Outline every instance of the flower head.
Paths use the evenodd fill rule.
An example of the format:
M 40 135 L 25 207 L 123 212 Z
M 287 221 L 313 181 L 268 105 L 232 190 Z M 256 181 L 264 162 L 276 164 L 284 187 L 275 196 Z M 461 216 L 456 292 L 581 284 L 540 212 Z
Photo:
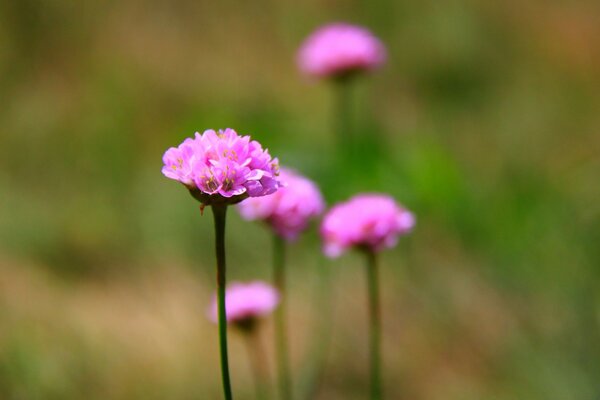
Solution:
M 315 183 L 291 170 L 281 168 L 280 179 L 283 186 L 273 194 L 258 198 L 249 198 L 239 204 L 238 208 L 243 218 L 250 220 L 262 220 L 268 223 L 277 234 L 288 240 L 294 240 L 308 225 L 310 220 L 322 213 L 324 206 L 324 202 L 321 194 Z
M 298 62 L 300 69 L 309 75 L 320 77 L 338 77 L 347 75 L 351 73 L 371 70 L 381 65 L 386 60 L 386 52 L 382 43 L 365 28 L 345 23 L 334 23 L 320 28 L 308 37 L 301 47 L 298 56 Z
M 255 281 L 247 283 L 233 282 L 229 284 L 226 290 L 226 307 L 227 321 L 242 327 L 246 327 L 253 324 L 255 320 L 270 313 L 279 304 L 279 295 L 276 289 L 266 283 L 259 281 Z M 209 310 L 209 318 L 216 323 L 218 319 L 218 309 L 216 297 L 214 297 Z
M 278 159 L 272 159 L 267 150 L 263 150 L 259 142 L 251 140 L 249 136 L 240 136 L 232 129 L 228 129 L 216 131 L 207 129 L 203 134 L 196 133 L 194 138 L 188 138 L 177 147 L 172 147 L 164 153 L 162 173 L 167 177 L 179 181 L 188 187 L 194 196 L 204 203 L 209 204 L 217 199 L 221 201 L 237 202 L 244 198 L 249 197 L 263 196 L 275 192 L 280 185 L 277 178 L 278 172 Z
M 371 251 L 378 251 L 384 248 L 393 247 L 397 242 L 399 236 L 409 232 L 415 224 L 415 219 L 412 213 L 401 207 L 389 196 L 380 194 L 361 194 L 355 196 L 348 201 L 334 206 L 326 215 L 321 226 L 321 234 L 324 241 L 324 253 L 330 257 L 337 257 L 349 248 L 355 247 L 360 248 L 365 248 Z

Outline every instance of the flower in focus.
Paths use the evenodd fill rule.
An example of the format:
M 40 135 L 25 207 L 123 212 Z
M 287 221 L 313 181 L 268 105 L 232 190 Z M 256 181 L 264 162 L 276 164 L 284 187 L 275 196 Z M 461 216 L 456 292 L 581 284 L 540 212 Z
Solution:
M 207 129 L 203 134 L 196 133 L 194 138 L 188 138 L 177 147 L 173 147 L 167 150 L 163 157 L 164 164 L 162 171 L 165 176 L 183 183 L 195 197 L 206 204 L 210 204 L 217 196 L 221 201 L 234 200 L 232 203 L 247 197 L 263 196 L 274 192 L 279 188 L 278 173 L 278 159 L 272 159 L 268 151 L 263 149 L 257 141 L 251 140 L 249 136 L 240 136 L 232 129 L 228 129 L 216 131 Z
M 301 47 L 298 57 L 298 63 L 301 70 L 309 75 L 320 77 L 338 77 L 347 75 L 353 72 L 368 71 L 380 66 L 386 60 L 386 52 L 382 43 L 370 32 L 365 28 L 345 23 L 334 23 L 320 28 L 308 37 Z
M 269 224 L 277 234 L 288 240 L 294 240 L 309 224 L 310 220 L 321 214 L 324 208 L 324 201 L 320 192 L 315 183 L 291 170 L 282 168 L 279 178 L 283 186 L 272 194 L 267 196 L 247 199 L 238 205 L 238 209 L 243 218 L 250 220 L 262 220 Z
M 247 327 L 252 326 L 257 319 L 268 314 L 273 311 L 279 302 L 279 295 L 276 289 L 266 283 L 259 281 L 254 281 L 249 283 L 232 282 L 226 289 L 225 306 L 227 317 L 227 321 L 241 327 Z M 209 318 L 216 323 L 218 319 L 218 309 L 216 297 L 213 300 L 209 309 Z
M 390 196 L 379 194 L 361 194 L 355 196 L 346 202 L 335 205 L 325 216 L 321 226 L 321 234 L 324 241 L 324 253 L 330 257 L 337 257 L 349 248 L 356 247 L 376 251 L 394 246 L 397 242 L 399 236 L 409 232 L 415 224 L 415 219 L 412 213 L 401 207 Z

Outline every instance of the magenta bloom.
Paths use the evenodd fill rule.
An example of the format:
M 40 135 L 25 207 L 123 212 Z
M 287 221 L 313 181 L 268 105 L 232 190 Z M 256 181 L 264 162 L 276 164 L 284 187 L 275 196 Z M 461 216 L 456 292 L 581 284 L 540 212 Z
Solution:
M 259 281 L 255 281 L 248 283 L 233 282 L 226 288 L 226 305 L 227 321 L 230 323 L 239 323 L 243 324 L 249 321 L 266 315 L 273 311 L 279 302 L 279 295 L 276 289 L 266 283 Z M 217 302 L 215 296 L 209 309 L 209 316 L 212 321 L 216 323 L 218 318 Z
M 334 23 L 320 28 L 310 35 L 301 47 L 298 56 L 298 63 L 301 70 L 309 75 L 318 77 L 343 76 L 353 72 L 368 71 L 380 66 L 386 60 L 386 53 L 383 44 L 365 28 L 344 23 Z
M 415 219 L 412 213 L 401 207 L 389 196 L 380 194 L 361 194 L 355 196 L 348 201 L 335 206 L 325 215 L 321 228 L 321 234 L 324 241 L 324 253 L 330 257 L 337 257 L 349 248 L 356 247 L 376 251 L 394 246 L 397 242 L 399 236 L 409 232 L 415 224 Z
M 210 203 L 210 196 L 216 195 L 226 198 L 235 197 L 238 201 L 246 197 L 263 196 L 274 192 L 279 188 L 278 173 L 278 159 L 272 159 L 267 150 L 263 150 L 259 142 L 251 140 L 249 136 L 239 136 L 232 128 L 218 131 L 207 130 L 202 134 L 196 133 L 194 138 L 188 138 L 177 147 L 173 147 L 167 150 L 163 157 L 164 165 L 162 171 L 166 177 L 182 182 L 201 201 Z
M 288 240 L 294 240 L 306 228 L 311 220 L 321 214 L 324 208 L 324 202 L 321 194 L 315 183 L 291 170 L 282 168 L 279 178 L 283 186 L 272 194 L 267 196 L 247 199 L 238 205 L 238 209 L 243 218 L 250 220 L 262 220 L 269 224 L 277 234 Z

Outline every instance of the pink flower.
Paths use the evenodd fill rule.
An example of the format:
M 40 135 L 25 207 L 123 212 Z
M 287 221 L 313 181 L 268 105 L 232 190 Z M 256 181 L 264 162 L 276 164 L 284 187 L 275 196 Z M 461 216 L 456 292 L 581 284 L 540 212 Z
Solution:
M 196 133 L 194 138 L 188 138 L 177 147 L 173 147 L 167 150 L 163 157 L 164 164 L 162 171 L 166 177 L 179 181 L 188 187 L 190 191 L 204 202 L 209 200 L 209 196 L 218 195 L 228 199 L 236 196 L 240 198 L 262 196 L 275 192 L 280 185 L 278 179 L 278 159 L 272 159 L 267 150 L 263 150 L 259 143 L 251 140 L 249 136 L 239 136 L 232 128 L 218 131 L 207 130 L 202 134 Z
M 279 302 L 279 295 L 276 289 L 266 283 L 259 281 L 255 281 L 248 283 L 233 282 L 226 288 L 226 307 L 227 321 L 230 323 L 239 323 L 244 324 L 250 321 L 266 315 L 273 311 Z M 218 307 L 216 297 L 214 297 L 209 310 L 209 317 L 213 322 L 217 323 L 218 317 Z
M 325 215 L 321 228 L 321 234 L 324 241 L 324 253 L 330 257 L 337 257 L 349 248 L 356 247 L 376 251 L 394 246 L 397 242 L 399 236 L 408 233 L 415 224 L 415 219 L 412 213 L 401 207 L 389 196 L 380 194 L 360 194 L 343 203 L 337 204 Z
M 243 218 L 250 220 L 262 220 L 269 224 L 277 234 L 288 240 L 294 240 L 301 232 L 307 228 L 309 221 L 322 213 L 324 206 L 322 195 L 316 185 L 310 180 L 291 170 L 282 168 L 279 178 L 283 186 L 273 194 L 258 198 L 249 198 L 239 204 L 238 208 Z
M 371 70 L 381 65 L 386 60 L 386 53 L 383 44 L 365 28 L 344 23 L 334 23 L 320 28 L 310 35 L 301 47 L 298 57 L 298 62 L 300 69 L 309 75 L 318 77 L 343 76 L 352 72 L 365 71 Z

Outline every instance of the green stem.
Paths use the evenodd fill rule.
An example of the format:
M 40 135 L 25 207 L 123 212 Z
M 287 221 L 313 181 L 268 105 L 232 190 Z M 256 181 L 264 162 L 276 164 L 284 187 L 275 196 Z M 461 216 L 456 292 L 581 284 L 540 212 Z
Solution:
M 315 323 L 313 341 L 306 365 L 305 371 L 302 377 L 301 394 L 301 398 L 306 400 L 315 398 L 319 390 L 326 366 L 328 351 L 332 334 L 332 316 L 333 310 L 332 287 L 332 270 L 331 265 L 324 265 L 322 257 L 319 266 L 319 275 L 317 281 L 316 293 L 314 295 Z
M 350 77 L 344 77 L 333 82 L 334 86 L 335 106 L 334 131 L 336 136 L 340 167 L 343 168 L 352 162 L 355 151 L 356 144 L 355 143 L 356 139 L 352 127 L 353 126 L 351 118 L 352 114 L 352 98 L 351 93 L 352 85 L 352 81 Z
M 280 302 L 275 314 L 275 331 L 276 353 L 278 372 L 278 380 L 281 399 L 286 400 L 292 400 L 291 380 L 287 347 L 286 312 L 287 297 L 286 293 L 285 270 L 285 240 L 276 234 L 274 234 L 273 250 L 274 284 L 280 295 Z
M 258 329 L 255 326 L 253 329 L 244 333 L 245 340 L 251 369 L 252 371 L 254 381 L 256 397 L 257 400 L 266 400 L 267 398 L 265 387 L 266 377 L 267 377 L 266 368 L 266 363 L 264 350 Z
M 229 372 L 227 342 L 227 324 L 225 302 L 226 272 L 225 245 L 225 228 L 227 205 L 223 204 L 213 204 L 211 207 L 213 212 L 215 229 L 215 244 L 217 264 L 217 285 L 218 307 L 218 322 L 220 346 L 221 369 L 224 394 L 225 400 L 232 400 L 232 396 Z
M 371 400 L 381 400 L 383 397 L 382 393 L 381 370 L 381 317 L 379 293 L 378 270 L 377 258 L 374 251 L 367 250 L 367 264 L 366 262 L 368 287 L 370 329 L 369 336 L 370 362 L 370 384 Z

